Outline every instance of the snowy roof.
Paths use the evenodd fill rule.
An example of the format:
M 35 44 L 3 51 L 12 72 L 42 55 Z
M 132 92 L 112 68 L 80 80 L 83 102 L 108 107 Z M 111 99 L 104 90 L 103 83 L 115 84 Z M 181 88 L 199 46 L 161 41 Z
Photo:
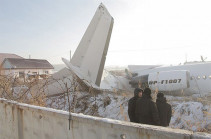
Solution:
M 2 64 L 4 64 L 6 60 L 7 61 L 10 63 L 11 67 L 18 69 L 54 69 L 54 68 L 47 60 L 39 59 L 28 59 L 12 58 L 6 58 Z M 4 68 L 6 68 L 5 66 Z
M 4 60 L 6 58 L 19 58 L 23 59 L 23 58 L 15 54 L 5 53 L 0 53 L 0 66 L 1 64 Z

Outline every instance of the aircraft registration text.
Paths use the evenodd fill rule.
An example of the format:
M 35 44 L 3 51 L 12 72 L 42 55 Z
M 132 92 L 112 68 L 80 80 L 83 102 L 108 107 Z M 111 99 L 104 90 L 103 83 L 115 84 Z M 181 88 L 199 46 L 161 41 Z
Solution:
M 149 81 L 149 85 L 156 84 L 156 83 L 163 84 L 167 84 L 176 83 L 180 83 L 182 79 L 171 79 L 169 80 L 161 80 L 161 82 L 155 81 Z

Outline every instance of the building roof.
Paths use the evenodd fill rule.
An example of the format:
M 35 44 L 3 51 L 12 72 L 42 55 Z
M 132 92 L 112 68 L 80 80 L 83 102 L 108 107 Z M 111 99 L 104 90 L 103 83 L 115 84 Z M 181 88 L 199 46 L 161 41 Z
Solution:
M 0 65 L 1 65 L 5 58 L 19 58 L 23 59 L 23 57 L 21 57 L 15 54 L 5 53 L 0 53 Z
M 8 61 L 14 69 L 54 69 L 54 68 L 47 60 L 39 59 L 28 59 L 12 58 L 6 58 L 4 62 L 2 64 L 6 61 Z

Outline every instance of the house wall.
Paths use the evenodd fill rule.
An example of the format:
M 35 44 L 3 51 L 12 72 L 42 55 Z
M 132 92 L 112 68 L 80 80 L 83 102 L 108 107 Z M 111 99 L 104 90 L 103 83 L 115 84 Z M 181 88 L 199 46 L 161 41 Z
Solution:
M 46 70 L 48 72 L 47 75 L 54 73 L 52 71 L 52 69 L 7 69 L 5 70 L 1 70 L 1 75 L 11 75 L 15 77 L 15 76 L 19 77 L 19 72 L 24 72 L 25 75 L 29 74 L 33 74 L 33 72 L 36 72 L 38 74 L 39 72 L 39 75 L 44 74 L 46 74 Z
M 84 114 L 78 114 L 72 113 L 71 119 L 69 123 L 69 113 L 64 111 L 41 107 L 19 103 L 12 101 L 10 101 L 0 98 L 0 138 L 3 139 L 210 139 L 211 135 L 204 133 L 194 133 L 190 131 L 154 126 L 139 124 L 132 123 L 109 119 L 83 115 Z

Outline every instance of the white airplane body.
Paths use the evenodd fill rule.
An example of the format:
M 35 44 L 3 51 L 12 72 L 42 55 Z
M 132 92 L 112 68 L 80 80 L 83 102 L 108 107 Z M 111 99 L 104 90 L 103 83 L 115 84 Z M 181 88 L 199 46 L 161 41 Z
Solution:
M 152 90 L 166 92 L 179 93 L 177 92 L 182 93 L 181 92 L 187 95 L 196 94 L 204 95 L 207 94 L 211 93 L 211 62 L 196 62 L 198 63 L 193 63 L 175 66 L 157 67 L 151 69 L 139 70 L 135 72 L 135 73 L 139 74 L 135 77 L 133 77 L 130 83 L 133 87 L 138 87 L 136 86 L 143 84 L 141 85 L 149 86 Z

